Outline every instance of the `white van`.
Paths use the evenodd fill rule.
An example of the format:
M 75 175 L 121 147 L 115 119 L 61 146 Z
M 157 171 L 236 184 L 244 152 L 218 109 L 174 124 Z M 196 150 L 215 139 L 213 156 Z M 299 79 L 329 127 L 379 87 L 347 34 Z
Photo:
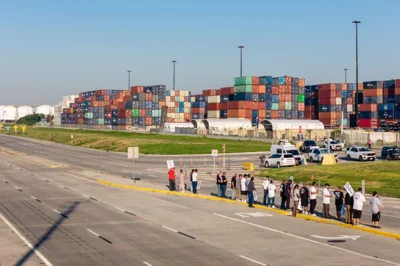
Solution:
M 296 147 L 286 140 L 280 140 L 278 143 L 280 144 L 275 144 L 271 146 L 271 154 L 276 154 L 289 153 L 293 155 L 296 161 L 296 165 L 301 165 L 304 159 L 304 157 L 301 153 Z

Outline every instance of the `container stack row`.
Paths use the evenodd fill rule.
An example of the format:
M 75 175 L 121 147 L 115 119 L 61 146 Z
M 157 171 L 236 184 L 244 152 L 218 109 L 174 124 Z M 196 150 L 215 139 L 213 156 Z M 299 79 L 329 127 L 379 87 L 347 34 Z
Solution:
M 191 107 L 192 115 L 192 119 L 202 119 L 207 118 L 207 96 L 199 95 L 194 95 L 190 97 Z

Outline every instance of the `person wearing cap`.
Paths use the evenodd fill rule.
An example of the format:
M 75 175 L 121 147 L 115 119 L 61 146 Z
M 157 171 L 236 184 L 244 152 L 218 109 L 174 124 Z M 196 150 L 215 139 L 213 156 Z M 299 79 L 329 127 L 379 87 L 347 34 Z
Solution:
M 175 191 L 176 190 L 175 187 L 175 167 L 172 167 L 168 172 L 170 187 L 170 189 L 171 191 Z
M 330 202 L 331 194 L 329 190 L 330 185 L 327 183 L 326 182 L 325 187 L 322 193 L 322 201 L 323 205 L 322 218 L 328 219 L 329 218 L 330 218 L 329 212 Z

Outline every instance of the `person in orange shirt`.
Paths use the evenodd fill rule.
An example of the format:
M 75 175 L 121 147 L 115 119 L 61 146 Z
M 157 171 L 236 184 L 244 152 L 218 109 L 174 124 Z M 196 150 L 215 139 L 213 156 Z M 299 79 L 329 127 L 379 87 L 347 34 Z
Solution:
M 170 190 L 173 191 L 177 190 L 176 189 L 175 180 L 175 167 L 171 168 L 168 172 L 170 186 Z

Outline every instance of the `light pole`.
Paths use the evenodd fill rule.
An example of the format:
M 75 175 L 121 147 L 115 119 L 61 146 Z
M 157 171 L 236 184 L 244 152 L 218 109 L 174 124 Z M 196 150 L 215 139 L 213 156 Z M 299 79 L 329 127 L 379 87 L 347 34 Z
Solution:
M 171 61 L 173 62 L 173 90 L 175 90 L 175 65 L 177 61 L 175 60 Z
M 356 26 L 356 89 L 355 106 L 355 110 L 356 126 L 358 126 L 358 95 L 359 91 L 358 86 L 358 24 L 359 24 L 362 22 L 360 21 L 355 20 L 351 23 L 354 23 Z
M 240 77 L 242 77 L 242 51 L 244 47 L 245 46 L 241 45 L 237 47 L 240 49 Z
M 128 90 L 130 90 L 130 80 L 131 70 L 126 71 L 128 72 Z
M 347 85 L 347 70 L 349 69 L 346 68 L 344 69 L 345 73 L 345 82 Z

